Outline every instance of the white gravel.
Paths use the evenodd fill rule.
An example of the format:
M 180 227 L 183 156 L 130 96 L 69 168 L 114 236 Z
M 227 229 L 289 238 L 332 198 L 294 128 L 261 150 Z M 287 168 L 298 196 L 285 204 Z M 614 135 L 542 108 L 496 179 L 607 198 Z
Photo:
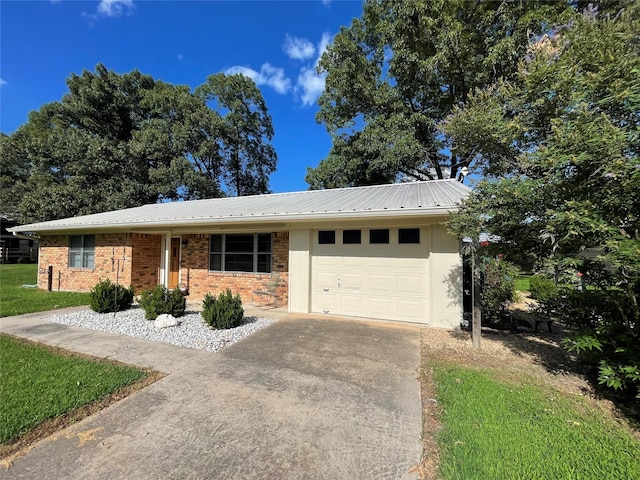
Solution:
M 216 330 L 205 324 L 199 312 L 193 312 L 187 311 L 185 315 L 177 319 L 182 322 L 179 326 L 159 329 L 154 326 L 154 321 L 144 319 L 144 309 L 136 306 L 123 312 L 100 314 L 90 310 L 77 312 L 71 314 L 59 315 L 47 318 L 49 322 L 81 327 L 99 331 L 121 334 L 149 340 L 163 342 L 186 347 L 216 352 L 275 322 L 271 319 L 256 317 L 245 317 L 242 324 L 236 328 L 224 330 Z

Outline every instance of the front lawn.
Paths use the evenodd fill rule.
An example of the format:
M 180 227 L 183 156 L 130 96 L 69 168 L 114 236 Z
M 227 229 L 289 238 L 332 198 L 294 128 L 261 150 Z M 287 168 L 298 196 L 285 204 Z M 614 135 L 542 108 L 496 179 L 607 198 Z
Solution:
M 152 378 L 155 373 L 120 364 L 83 357 L 60 349 L 30 342 L 5 335 L 0 335 L 0 432 L 1 456 L 5 456 L 20 438 L 48 420 L 65 416 L 69 421 L 78 420 L 74 416 L 74 412 L 95 402 L 103 401 L 125 387 L 133 384 L 145 378 Z M 56 426 L 64 426 L 64 421 Z
M 434 361 L 431 366 L 442 428 L 436 436 L 439 453 L 439 475 L 443 480 L 463 479 L 467 480 L 534 479 L 629 480 L 640 479 L 640 441 L 611 417 L 609 412 L 598 410 L 587 403 L 583 397 L 567 395 L 524 375 L 519 376 L 517 381 L 500 378 L 498 370 L 473 368 Z
M 23 287 L 23 285 L 33 285 L 37 283 L 37 265 L 31 264 L 1 264 L 0 269 L 0 317 L 10 316 L 74 306 L 89 305 L 89 293 L 62 292 L 41 290 Z

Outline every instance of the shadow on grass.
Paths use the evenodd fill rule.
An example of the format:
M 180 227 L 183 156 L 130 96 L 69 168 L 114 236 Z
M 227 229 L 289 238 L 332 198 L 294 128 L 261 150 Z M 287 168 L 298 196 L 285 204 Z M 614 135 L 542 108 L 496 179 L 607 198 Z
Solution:
M 576 375 L 588 380 L 590 389 L 583 388 L 583 393 L 612 402 L 619 414 L 625 417 L 634 428 L 640 429 L 640 404 L 637 398 L 605 387 L 598 382 L 598 365 L 587 361 L 567 351 L 561 341 L 572 333 L 562 325 L 554 322 L 550 332 L 545 324 L 540 324 L 536 332 L 534 317 L 528 312 L 524 310 L 514 309 L 512 322 L 483 321 L 482 336 L 501 342 L 505 346 L 515 355 L 521 357 L 525 355 L 532 359 L 534 364 L 542 366 L 550 375 L 558 376 L 567 375 Z M 457 331 L 456 335 L 470 335 L 470 331 Z

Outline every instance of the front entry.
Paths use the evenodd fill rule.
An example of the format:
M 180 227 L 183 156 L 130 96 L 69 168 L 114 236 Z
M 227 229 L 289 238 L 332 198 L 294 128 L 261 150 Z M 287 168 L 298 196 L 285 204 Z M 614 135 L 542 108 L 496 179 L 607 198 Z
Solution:
M 168 289 L 173 289 L 179 286 L 179 279 L 180 257 L 180 245 L 181 241 L 180 238 L 171 238 L 170 258 L 169 279 Z

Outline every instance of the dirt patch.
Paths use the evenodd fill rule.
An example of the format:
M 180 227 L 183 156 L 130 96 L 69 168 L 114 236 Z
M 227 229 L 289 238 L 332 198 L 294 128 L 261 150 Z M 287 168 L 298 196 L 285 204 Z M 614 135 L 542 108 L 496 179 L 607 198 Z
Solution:
M 421 360 L 422 366 L 421 385 L 423 412 L 423 457 L 419 470 L 422 480 L 433 480 L 437 478 L 438 455 L 437 436 L 441 426 L 439 422 L 440 411 L 436 399 L 436 390 L 430 365 L 432 361 L 441 362 L 482 370 L 490 370 L 506 381 L 519 382 L 524 375 L 542 384 L 550 386 L 566 395 L 583 397 L 594 407 L 609 414 L 620 421 L 621 428 L 629 429 L 634 436 L 640 439 L 640 432 L 631 429 L 618 413 L 611 401 L 596 397 L 580 363 L 562 347 L 561 340 L 566 335 L 560 326 L 555 325 L 552 333 L 546 330 L 538 332 L 529 331 L 516 333 L 501 330 L 483 329 L 480 349 L 473 348 L 470 332 L 461 330 L 452 331 L 426 327 L 421 329 Z

